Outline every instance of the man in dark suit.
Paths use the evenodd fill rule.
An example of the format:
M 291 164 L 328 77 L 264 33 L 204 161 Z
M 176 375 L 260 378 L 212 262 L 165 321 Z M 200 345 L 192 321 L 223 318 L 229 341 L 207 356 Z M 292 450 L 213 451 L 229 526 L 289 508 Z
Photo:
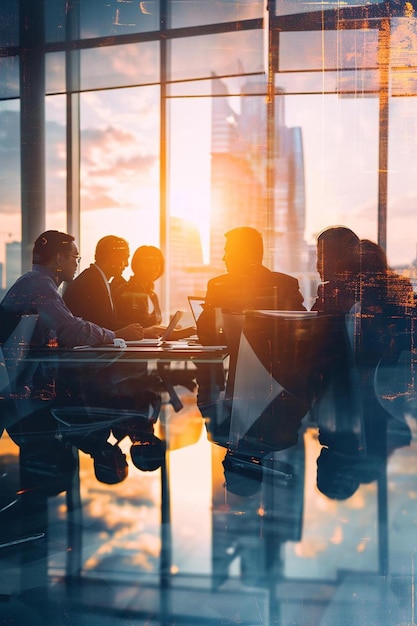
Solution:
M 242 312 L 248 309 L 304 310 L 303 297 L 299 290 L 298 280 L 286 274 L 271 271 L 262 264 L 263 254 L 263 244 L 262 235 L 252 227 L 238 227 L 226 233 L 225 253 L 223 259 L 226 265 L 227 273 L 211 279 L 208 283 L 204 309 L 198 320 L 197 327 L 198 335 L 202 343 L 207 345 L 218 343 L 218 334 L 216 330 L 216 310 L 226 310 L 230 312 Z
M 95 261 L 68 285 L 63 296 L 65 303 L 74 315 L 108 328 L 115 330 L 118 326 L 112 298 L 111 287 L 114 281 L 121 282 L 123 270 L 128 266 L 129 252 L 129 246 L 127 241 L 119 237 L 109 235 L 99 240 L 95 252 Z
M 271 271 L 262 264 L 263 254 L 263 243 L 261 234 L 252 227 L 240 227 L 227 232 L 224 257 L 227 273 L 209 280 L 204 308 L 197 322 L 197 331 L 201 342 L 206 345 L 223 343 L 229 346 L 230 360 L 224 401 L 221 393 L 224 389 L 223 367 L 215 371 L 213 366 L 197 364 L 198 391 L 197 403 L 205 419 L 209 438 L 230 448 L 231 407 L 234 394 L 235 377 L 242 319 L 245 310 L 268 309 L 305 311 L 297 279 L 285 274 Z M 300 406 L 288 406 L 287 398 L 280 394 L 279 398 L 271 402 L 266 415 L 264 410 L 253 415 L 253 435 L 250 439 L 251 453 L 255 453 L 263 441 L 264 448 L 261 455 L 271 449 L 282 449 L 296 443 L 301 420 L 307 409 L 303 401 Z M 270 434 L 271 429 L 280 435 L 272 441 Z M 219 335 L 218 324 L 223 327 L 224 333 Z M 260 327 L 262 336 L 269 330 Z M 285 423 L 290 424 L 284 428 L 279 428 Z

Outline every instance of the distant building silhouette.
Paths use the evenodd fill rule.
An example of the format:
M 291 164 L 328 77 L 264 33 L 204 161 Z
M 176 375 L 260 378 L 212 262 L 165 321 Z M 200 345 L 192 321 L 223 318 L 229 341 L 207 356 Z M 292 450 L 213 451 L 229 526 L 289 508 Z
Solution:
M 220 79 L 213 79 L 212 129 L 211 148 L 212 153 L 211 192 L 212 199 L 211 218 L 210 263 L 214 269 L 223 270 L 222 260 L 224 244 L 224 234 L 227 230 L 244 224 L 257 228 L 272 244 L 272 269 L 285 271 L 295 274 L 303 272 L 307 269 L 308 255 L 304 240 L 305 218 L 305 197 L 302 135 L 300 128 L 288 128 L 285 124 L 284 98 L 276 98 L 275 124 L 274 199 L 273 215 L 268 215 L 266 171 L 267 159 L 267 109 L 265 101 L 266 82 L 256 77 L 247 81 L 242 87 L 241 110 L 237 113 L 229 106 L 227 88 Z
M 17 279 L 22 273 L 21 268 L 21 242 L 15 241 L 11 242 L 7 242 L 5 245 L 6 253 L 6 288 L 9 288 Z
M 186 219 L 170 216 L 170 239 L 169 243 L 170 257 L 168 261 L 166 270 L 169 274 L 170 296 L 170 310 L 187 308 L 187 295 L 204 295 L 208 278 L 212 275 L 207 265 L 203 265 L 203 257 L 200 233 L 196 225 Z

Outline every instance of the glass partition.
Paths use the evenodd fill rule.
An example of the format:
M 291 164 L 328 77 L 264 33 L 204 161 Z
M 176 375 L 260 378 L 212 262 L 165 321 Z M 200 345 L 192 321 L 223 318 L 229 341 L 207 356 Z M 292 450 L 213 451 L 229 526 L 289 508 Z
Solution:
M 168 0 L 168 8 L 170 16 L 170 24 L 171 28 L 202 25 L 208 24 L 250 19 L 263 17 L 263 0 L 254 0 L 250 2 L 235 2 L 225 1 L 213 3 L 211 0 L 189 0 L 185 3 L 180 0 Z M 156 2 L 150 1 L 142 3 L 147 7 L 152 7 Z
M 146 43 L 113 46 L 88 49 L 80 52 L 80 81 L 82 90 L 101 89 L 144 84 L 157 83 L 159 79 L 159 48 L 157 42 L 144 42 Z
M 365 3 L 357 0 L 346 0 L 342 3 L 338 0 L 330 0 L 323 2 L 313 2 L 294 0 L 276 0 L 275 4 L 276 15 L 291 15 L 318 12 L 322 12 L 327 10 L 345 8 L 350 8 L 354 9 L 358 7 L 362 7 L 365 9 L 374 5 L 384 4 L 384 0 L 367 0 Z
M 173 39 L 170 44 L 169 79 L 173 81 L 211 77 L 213 74 L 226 75 L 230 74 L 239 75 L 248 72 L 256 72 L 263 71 L 263 34 L 261 29 L 252 31 L 230 32 L 218 34 L 188 37 L 188 38 Z
M 13 46 L 17 46 L 19 41 L 19 31 L 18 8 L 19 0 L 4 0 L 1 5 L 0 12 L 0 47 Z
M 0 264 L 1 272 L 0 289 L 9 287 L 21 273 L 20 251 L 21 243 L 20 185 L 20 146 L 19 101 L 14 101 L 0 102 L 0 146 L 1 164 L 0 187 L 0 219 L 1 223 L 0 234 Z M 7 250 L 13 250 L 13 255 L 7 258 Z
M 66 157 L 66 97 L 61 95 L 46 97 L 45 116 L 45 138 L 46 184 L 46 230 L 53 229 L 66 232 L 67 228 L 66 199 L 66 168 L 67 164 Z
M 82 268 L 93 262 L 95 245 L 100 238 L 106 235 L 113 234 L 128 239 L 132 253 L 139 245 L 158 245 L 159 241 L 159 87 L 145 87 L 82 94 L 80 99 L 81 115 L 81 239 Z
M 0 57 L 0 99 L 14 98 L 18 97 L 20 88 L 19 83 L 19 71 L 20 65 L 18 56 L 13 56 L 7 57 Z

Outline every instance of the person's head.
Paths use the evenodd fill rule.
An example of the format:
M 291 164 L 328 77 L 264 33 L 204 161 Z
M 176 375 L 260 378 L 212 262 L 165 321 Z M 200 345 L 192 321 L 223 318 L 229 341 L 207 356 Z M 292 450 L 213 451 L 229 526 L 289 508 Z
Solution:
M 95 255 L 95 262 L 103 271 L 108 278 L 116 276 L 120 276 L 128 265 L 128 261 L 130 253 L 128 243 L 125 239 L 112 235 L 108 235 L 99 240 L 96 246 Z
M 164 258 L 161 250 L 153 246 L 140 246 L 135 252 L 132 258 L 131 264 L 131 268 L 136 278 L 152 283 L 163 275 L 164 271 Z
M 361 273 L 374 274 L 385 272 L 388 268 L 387 256 L 383 248 L 378 244 L 367 239 L 361 239 L 355 248 L 355 254 L 357 265 L 357 271 Z
M 261 265 L 263 257 L 263 242 L 261 233 L 255 229 L 250 227 L 237 227 L 225 233 L 226 242 L 225 245 L 225 253 L 223 259 L 228 273 L 244 273 L 252 267 Z
M 354 264 L 355 247 L 359 242 L 358 236 L 350 229 L 342 226 L 328 227 L 318 235 L 317 242 L 317 270 L 323 283 L 344 276 L 347 271 L 350 272 Z
M 80 258 L 74 237 L 72 235 L 54 230 L 43 232 L 34 243 L 32 255 L 32 263 L 47 267 L 54 272 L 60 282 L 65 281 L 71 281 L 75 275 Z

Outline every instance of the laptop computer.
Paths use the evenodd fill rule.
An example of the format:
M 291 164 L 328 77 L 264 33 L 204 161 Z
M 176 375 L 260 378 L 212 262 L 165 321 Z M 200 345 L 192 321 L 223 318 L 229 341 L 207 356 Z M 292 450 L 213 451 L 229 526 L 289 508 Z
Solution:
M 161 337 L 157 339 L 147 339 L 126 341 L 126 346 L 136 346 L 157 347 L 161 345 L 166 342 L 171 340 L 171 336 L 179 321 L 183 315 L 183 311 L 177 310 L 175 314 L 172 316 L 171 320 L 167 326 Z
M 199 317 L 203 310 L 203 306 L 205 301 L 205 299 L 201 297 L 192 296 L 188 296 L 188 299 L 189 305 L 196 325 Z

